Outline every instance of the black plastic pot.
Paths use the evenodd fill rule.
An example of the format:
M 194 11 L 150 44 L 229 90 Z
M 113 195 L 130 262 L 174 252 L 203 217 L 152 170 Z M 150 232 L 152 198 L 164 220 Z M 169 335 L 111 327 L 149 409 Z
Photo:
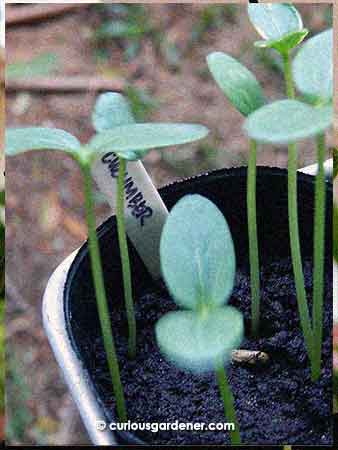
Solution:
M 65 317 L 67 332 L 74 350 L 83 365 L 88 382 L 105 414 L 107 422 L 116 422 L 111 397 L 107 396 L 111 388 L 105 365 L 98 367 L 98 362 L 93 358 L 97 351 L 97 340 L 100 333 L 91 276 L 87 245 L 83 245 L 69 270 L 63 295 Z M 172 184 L 160 189 L 160 193 L 169 210 L 183 195 L 197 193 L 205 196 L 211 200 L 222 210 L 229 224 L 235 245 L 238 269 L 247 270 L 248 262 L 247 222 L 246 207 L 246 168 L 236 168 L 217 171 Z M 287 199 L 287 171 L 279 169 L 260 167 L 257 176 L 257 210 L 261 265 L 267 265 L 278 260 L 284 260 L 290 256 L 288 228 Z M 121 301 L 123 293 L 115 220 L 111 218 L 99 228 L 100 245 L 104 268 L 107 291 L 112 302 L 113 318 L 115 309 Z M 300 173 L 298 177 L 299 223 L 303 259 L 309 261 L 313 251 L 313 217 L 314 177 Z M 133 281 L 134 300 L 136 304 L 144 293 L 158 290 L 132 246 L 130 246 Z M 332 272 L 331 259 L 331 220 L 332 186 L 327 182 L 326 253 L 326 279 L 330 279 Z M 283 443 L 329 445 L 332 432 L 328 422 L 321 427 L 327 427 L 324 439 L 314 442 L 298 442 L 296 436 L 288 436 L 286 431 L 279 442 L 269 442 L 269 437 L 263 442 L 242 442 L 246 444 L 282 445 Z M 117 434 L 118 444 L 136 444 L 145 443 L 139 437 L 125 432 Z M 118 346 L 121 352 L 121 368 L 134 364 L 126 359 L 122 344 Z M 332 394 L 327 389 L 325 399 L 325 408 L 331 408 Z M 125 341 L 126 329 L 117 332 Z M 147 404 L 145 404 L 143 421 L 147 421 Z M 327 307 L 332 321 L 332 301 Z M 331 292 L 326 292 L 326 303 L 330 302 Z M 139 348 L 149 344 L 138 341 Z M 331 367 L 327 359 L 325 367 Z M 101 374 L 99 383 L 96 374 Z M 296 411 L 294 421 L 298 420 Z M 126 388 L 128 397 L 130 389 Z M 151 397 L 152 392 L 146 394 Z M 259 427 L 260 423 L 253 425 Z M 273 416 L 269 419 L 273 422 Z

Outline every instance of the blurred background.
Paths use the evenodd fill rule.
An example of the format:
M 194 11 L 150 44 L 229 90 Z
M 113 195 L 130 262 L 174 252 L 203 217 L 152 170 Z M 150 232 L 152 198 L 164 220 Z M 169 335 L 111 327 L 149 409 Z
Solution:
M 245 165 L 248 152 L 246 139 L 241 130 L 242 118 L 225 99 L 208 72 L 205 57 L 212 51 L 223 51 L 231 54 L 251 69 L 262 84 L 267 96 L 272 99 L 284 98 L 284 85 L 279 62 L 274 55 L 254 48 L 252 43 L 259 38 L 249 23 L 244 5 L 231 3 L 222 5 L 182 4 L 145 5 L 139 4 L 94 4 L 6 5 L 7 93 L 7 126 L 38 125 L 62 128 L 76 135 L 84 143 L 93 133 L 90 116 L 97 93 L 109 90 L 120 90 L 128 97 L 137 120 L 200 122 L 212 131 L 207 139 L 176 152 L 149 153 L 144 163 L 155 184 L 161 186 L 173 180 L 218 168 Z M 7 160 L 7 260 L 6 289 L 7 297 L 8 381 L 7 386 L 8 408 L 7 439 L 8 445 L 76 445 L 89 443 L 75 407 L 58 370 L 41 325 L 41 301 L 46 282 L 56 266 L 86 238 L 83 210 L 82 179 L 74 162 L 62 154 L 48 152 L 31 154 Z M 325 4 L 296 5 L 302 14 L 305 26 L 315 33 L 332 26 L 332 7 Z M 258 154 L 258 164 L 286 167 L 288 154 L 285 149 L 265 146 Z M 312 144 L 307 142 L 299 149 L 299 167 L 314 163 L 315 154 Z M 98 191 L 96 197 L 98 224 L 109 215 L 109 209 Z M 327 142 L 332 145 L 332 135 Z

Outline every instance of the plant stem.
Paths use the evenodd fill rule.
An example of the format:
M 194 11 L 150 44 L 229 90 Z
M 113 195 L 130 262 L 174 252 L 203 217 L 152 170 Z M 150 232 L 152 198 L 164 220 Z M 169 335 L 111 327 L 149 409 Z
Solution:
M 297 188 L 297 145 L 294 143 L 288 145 L 288 209 L 289 229 L 291 252 L 292 262 L 296 288 L 296 293 L 301 325 L 303 331 L 305 343 L 312 369 L 313 365 L 313 336 L 309 311 L 306 295 L 302 263 L 299 234 L 298 215 Z M 286 88 L 288 97 L 292 99 L 295 97 L 295 93 L 289 53 L 283 55 Z
M 260 308 L 260 285 L 259 262 L 258 240 L 257 233 L 256 197 L 256 162 L 257 144 L 254 140 L 250 140 L 250 151 L 248 163 L 247 186 L 247 203 L 248 225 L 249 249 L 250 271 L 252 306 L 252 331 L 254 336 L 257 337 L 259 332 Z
M 287 53 L 282 55 L 283 59 L 284 69 L 284 74 L 286 86 L 287 95 L 289 99 L 294 99 L 295 97 L 295 90 L 293 80 L 291 64 L 290 57 L 289 53 Z
M 323 308 L 324 286 L 324 253 L 325 231 L 325 174 L 324 169 L 325 147 L 325 136 L 322 134 L 317 137 L 318 171 L 316 177 L 315 188 L 314 246 L 313 286 L 313 325 L 314 347 L 313 353 L 314 361 L 312 369 L 312 381 L 318 380 L 320 376 L 321 366 L 322 335 L 323 333 Z
M 128 354 L 130 358 L 135 358 L 136 354 L 136 324 L 133 301 L 132 295 L 131 274 L 127 240 L 125 225 L 124 196 L 124 183 L 126 167 L 126 161 L 119 157 L 119 166 L 117 184 L 117 194 L 116 209 L 117 227 L 122 269 L 125 301 L 128 325 Z
M 283 450 L 292 450 L 292 446 L 288 445 L 284 445 L 283 448 Z
M 85 204 L 86 216 L 89 237 L 88 241 L 92 272 L 99 317 L 107 360 L 112 382 L 116 403 L 117 414 L 120 421 L 127 422 L 127 414 L 122 384 L 121 381 L 118 361 L 113 337 L 108 305 L 105 289 L 103 273 L 101 262 L 99 246 L 97 237 L 94 210 L 94 204 L 92 192 L 92 180 L 89 164 L 82 163 L 81 167 L 84 180 Z
M 229 422 L 235 424 L 235 431 L 230 431 L 231 445 L 241 444 L 240 434 L 239 431 L 239 426 L 237 421 L 235 409 L 234 404 L 234 400 L 232 392 L 229 384 L 227 378 L 226 372 L 222 363 L 216 367 L 216 375 L 220 393 L 221 397 L 223 401 L 224 409 L 225 416 Z
M 311 365 L 312 368 L 313 364 L 313 338 L 310 318 L 306 295 L 302 265 L 299 235 L 298 216 L 297 187 L 297 150 L 295 144 L 289 145 L 288 166 L 288 205 L 289 227 L 291 251 L 293 270 L 295 279 L 297 302 L 300 316 L 300 320 L 304 336 L 305 342 Z

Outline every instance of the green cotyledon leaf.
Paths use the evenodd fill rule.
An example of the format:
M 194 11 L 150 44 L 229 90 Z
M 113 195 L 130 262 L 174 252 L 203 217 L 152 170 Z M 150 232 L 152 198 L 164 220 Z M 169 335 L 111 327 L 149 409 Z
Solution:
M 262 48 L 272 48 L 276 50 L 281 54 L 287 54 L 295 47 L 300 44 L 308 33 L 307 29 L 303 28 L 303 24 L 302 19 L 297 9 L 290 4 L 285 3 L 275 4 L 268 3 L 264 4 L 248 4 L 248 10 L 249 18 L 255 28 L 264 40 L 255 42 L 255 46 Z
M 107 92 L 99 96 L 95 104 L 92 116 L 92 123 L 97 133 L 103 132 L 111 129 L 117 126 L 130 124 L 134 124 L 135 120 L 128 101 L 122 94 L 114 92 Z M 124 152 L 124 158 L 130 160 L 136 160 L 144 157 L 149 151 L 149 149 L 141 151 L 135 152 L 131 150 L 128 152 Z
M 76 154 L 80 151 L 81 145 L 77 138 L 64 130 L 39 127 L 28 127 L 26 128 L 10 128 L 6 130 L 5 137 L 5 151 L 8 156 L 12 156 L 32 150 L 43 150 L 47 149 L 52 150 L 60 150 L 69 153 Z
M 266 101 L 261 87 L 254 75 L 244 66 L 234 58 L 222 52 L 215 52 L 208 55 L 207 61 L 209 69 L 220 88 L 235 108 L 245 116 L 247 116 L 254 111 L 264 105 Z
M 249 18 L 256 30 L 264 40 L 279 40 L 284 36 L 292 32 L 303 30 L 303 24 L 302 19 L 297 9 L 290 4 L 284 3 L 250 3 L 248 6 L 248 12 Z
M 216 365 L 229 363 L 231 357 L 231 353 L 234 349 L 238 348 L 242 340 L 244 331 L 243 318 L 241 313 L 234 308 L 229 306 L 224 306 L 201 314 L 191 311 L 177 311 L 168 313 L 161 318 L 156 324 L 155 330 L 157 342 L 161 351 L 166 357 L 170 361 L 179 367 L 193 372 L 200 373 L 215 369 Z
M 293 75 L 297 88 L 301 93 L 321 100 L 328 101 L 332 99 L 333 95 L 333 30 L 330 29 L 318 34 L 305 42 L 295 57 L 292 65 Z
M 332 124 L 333 116 L 332 106 L 314 107 L 296 100 L 281 100 L 265 106 L 256 111 L 247 118 L 243 126 L 244 130 L 250 138 L 262 142 L 276 144 L 287 144 L 312 137 L 325 131 Z
M 188 143 L 204 138 L 208 133 L 208 129 L 202 125 L 192 124 L 154 123 L 147 123 L 143 124 L 133 124 L 116 126 L 110 130 L 99 133 L 91 139 L 88 145 L 95 152 L 100 153 L 112 151 L 124 159 L 126 152 L 130 152 L 131 147 L 136 154 L 140 151 L 140 158 L 145 149 L 156 149 Z
M 281 38 L 276 40 L 271 39 L 269 40 L 261 40 L 255 42 L 255 46 L 259 48 L 271 48 L 277 50 L 281 54 L 287 54 L 291 50 L 301 43 L 308 34 L 309 31 L 306 28 L 300 31 L 296 31 L 289 33 L 285 35 Z
M 161 237 L 160 247 L 161 267 L 164 280 L 174 300 L 179 306 L 193 310 L 198 310 L 204 307 L 215 307 L 226 304 L 233 288 L 235 272 L 235 253 L 230 230 L 223 215 L 211 201 L 199 195 L 187 195 L 178 202 L 171 211 L 164 226 Z

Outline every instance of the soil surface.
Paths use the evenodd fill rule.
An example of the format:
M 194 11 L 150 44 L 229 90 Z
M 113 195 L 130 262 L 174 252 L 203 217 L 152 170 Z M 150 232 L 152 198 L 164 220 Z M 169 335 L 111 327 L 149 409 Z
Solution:
M 233 363 L 228 367 L 228 377 L 233 391 L 243 443 L 273 445 L 285 443 L 303 445 L 332 445 L 332 335 L 332 308 L 330 294 L 326 299 L 322 374 L 319 382 L 311 383 L 309 366 L 299 322 L 291 263 L 288 259 L 265 266 L 261 272 L 262 286 L 262 324 L 261 337 L 257 340 L 246 337 L 240 348 L 266 352 L 270 356 L 267 364 L 248 365 Z M 165 289 L 161 288 L 140 298 L 136 305 L 136 318 L 138 326 L 138 353 L 135 361 L 126 361 L 126 326 L 124 308 L 116 308 L 113 313 L 114 329 L 122 331 L 116 336 L 119 355 L 126 362 L 121 364 L 121 374 L 127 402 L 128 418 L 134 422 L 201 422 L 208 423 L 225 422 L 223 408 L 213 374 L 198 376 L 178 370 L 162 357 L 155 341 L 154 326 L 157 320 L 167 312 L 177 308 Z M 230 444 L 228 432 L 214 431 L 197 432 L 160 431 L 156 433 L 148 431 L 137 431 L 137 437 L 151 444 L 191 445 L 206 444 Z M 109 377 L 105 364 L 105 358 L 100 337 L 93 340 L 92 331 L 88 329 L 85 359 L 98 383 L 97 387 L 110 415 L 110 419 L 114 422 L 114 404 Z M 237 272 L 236 284 L 230 303 L 243 312 L 247 329 L 249 328 L 250 312 L 250 289 L 247 269 Z M 309 295 L 312 290 L 312 266 L 306 261 L 304 268 L 306 288 Z M 326 278 L 326 292 L 330 293 L 332 289 L 331 278 Z

